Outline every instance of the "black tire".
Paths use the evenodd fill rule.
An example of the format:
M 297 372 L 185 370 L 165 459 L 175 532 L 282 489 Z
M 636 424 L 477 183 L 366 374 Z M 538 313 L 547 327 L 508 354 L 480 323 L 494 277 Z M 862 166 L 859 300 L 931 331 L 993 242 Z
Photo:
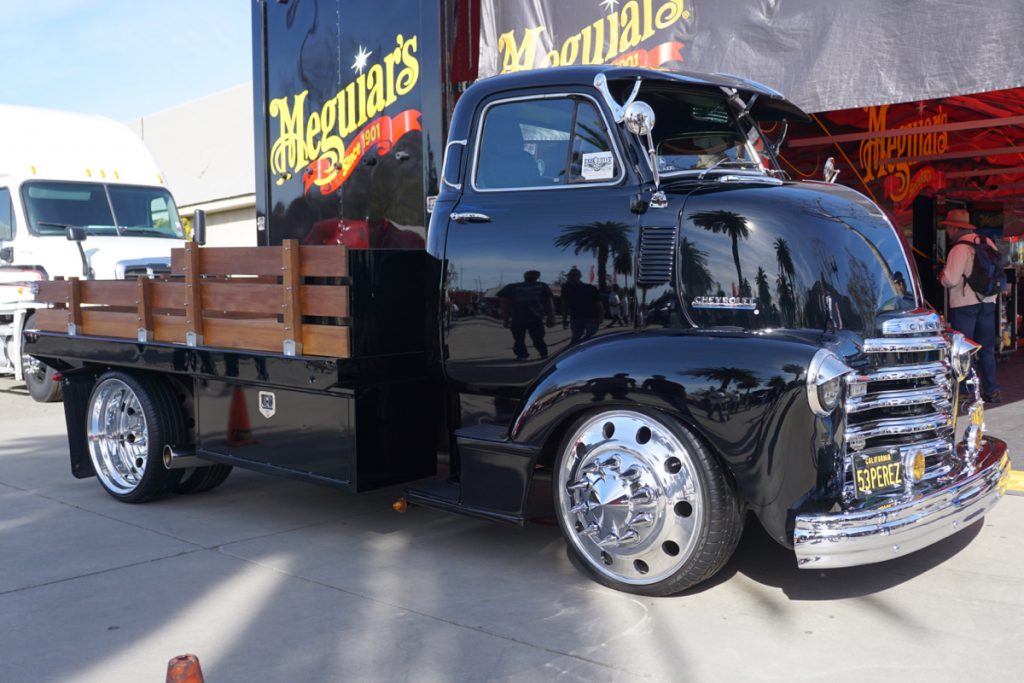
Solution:
M 735 489 L 714 457 L 688 429 L 667 416 L 622 409 L 612 409 L 586 414 L 571 425 L 559 449 L 553 480 L 555 511 L 570 552 L 597 582 L 622 591 L 650 596 L 672 595 L 691 588 L 717 573 L 733 554 L 743 530 L 744 516 Z
M 86 422 L 90 457 L 101 486 L 114 498 L 126 503 L 144 503 L 163 497 L 172 492 L 182 477 L 183 470 L 167 470 L 162 463 L 162 452 L 165 445 L 181 445 L 187 438 L 187 431 L 179 400 L 168 382 L 162 378 L 139 374 L 135 375 L 119 371 L 110 371 L 101 376 L 90 394 Z
M 63 397 L 60 382 L 54 379 L 55 370 L 23 352 L 22 357 L 22 370 L 25 383 L 30 394 L 35 401 L 45 403 L 61 401 Z M 34 329 L 34 315 L 30 315 L 25 321 L 25 329 Z
M 183 478 L 175 487 L 175 492 L 181 494 L 197 494 L 211 490 L 222 484 L 228 477 L 233 469 L 231 465 L 217 464 L 208 467 L 196 468 L 184 470 Z

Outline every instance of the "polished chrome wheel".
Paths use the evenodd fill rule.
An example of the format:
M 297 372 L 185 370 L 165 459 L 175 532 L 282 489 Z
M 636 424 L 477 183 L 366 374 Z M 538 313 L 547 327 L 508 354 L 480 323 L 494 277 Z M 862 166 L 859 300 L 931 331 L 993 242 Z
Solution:
M 86 427 L 91 462 L 101 484 L 110 495 L 125 502 L 134 503 L 146 502 L 170 493 L 181 479 L 182 470 L 168 470 L 162 465 L 161 454 L 164 445 L 181 445 L 187 437 L 180 402 L 167 382 L 158 378 L 115 371 L 103 375 L 95 386 L 89 399 Z
M 97 475 L 108 490 L 124 494 L 130 493 L 138 487 L 149 464 L 149 447 L 148 424 L 137 395 L 124 381 L 114 378 L 102 381 L 94 391 L 88 420 L 88 433 L 90 454 Z
M 678 592 L 706 578 L 721 566 L 734 549 L 742 523 L 735 496 L 714 460 L 683 428 L 674 428 L 642 412 L 615 410 L 595 414 L 577 422 L 564 443 L 555 478 L 555 500 L 560 523 L 572 549 L 599 580 L 614 587 L 650 594 Z M 726 532 L 727 542 L 715 541 L 714 529 L 721 525 Z

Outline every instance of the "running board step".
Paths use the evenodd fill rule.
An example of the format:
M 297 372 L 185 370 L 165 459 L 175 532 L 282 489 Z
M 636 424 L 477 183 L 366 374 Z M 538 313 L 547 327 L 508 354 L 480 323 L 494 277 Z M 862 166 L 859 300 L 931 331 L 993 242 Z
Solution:
M 523 515 L 516 515 L 501 511 L 491 510 L 464 505 L 460 502 L 461 488 L 458 482 L 452 481 L 440 476 L 418 481 L 413 485 L 406 488 L 405 496 L 408 503 L 439 510 L 446 511 L 512 525 L 523 526 L 525 520 Z

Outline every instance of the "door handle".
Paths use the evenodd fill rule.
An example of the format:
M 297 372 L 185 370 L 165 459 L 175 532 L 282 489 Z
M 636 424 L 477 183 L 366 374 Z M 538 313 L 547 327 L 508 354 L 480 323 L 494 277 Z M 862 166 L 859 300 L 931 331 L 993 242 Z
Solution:
M 488 223 L 492 220 L 488 215 L 474 212 L 454 212 L 449 215 L 451 220 L 461 224 L 464 223 Z

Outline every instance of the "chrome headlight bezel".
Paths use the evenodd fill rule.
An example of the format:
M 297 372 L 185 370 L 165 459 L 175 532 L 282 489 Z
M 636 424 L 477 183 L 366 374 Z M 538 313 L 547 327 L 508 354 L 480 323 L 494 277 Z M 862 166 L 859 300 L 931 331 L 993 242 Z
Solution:
M 812 411 L 820 417 L 826 417 L 832 414 L 842 401 L 843 378 L 854 370 L 847 365 L 834 353 L 826 349 L 820 349 L 811 360 L 806 378 L 806 387 L 808 403 Z
M 964 381 L 970 373 L 972 356 L 980 350 L 981 346 L 961 333 L 953 331 L 950 336 L 950 364 L 957 381 Z

